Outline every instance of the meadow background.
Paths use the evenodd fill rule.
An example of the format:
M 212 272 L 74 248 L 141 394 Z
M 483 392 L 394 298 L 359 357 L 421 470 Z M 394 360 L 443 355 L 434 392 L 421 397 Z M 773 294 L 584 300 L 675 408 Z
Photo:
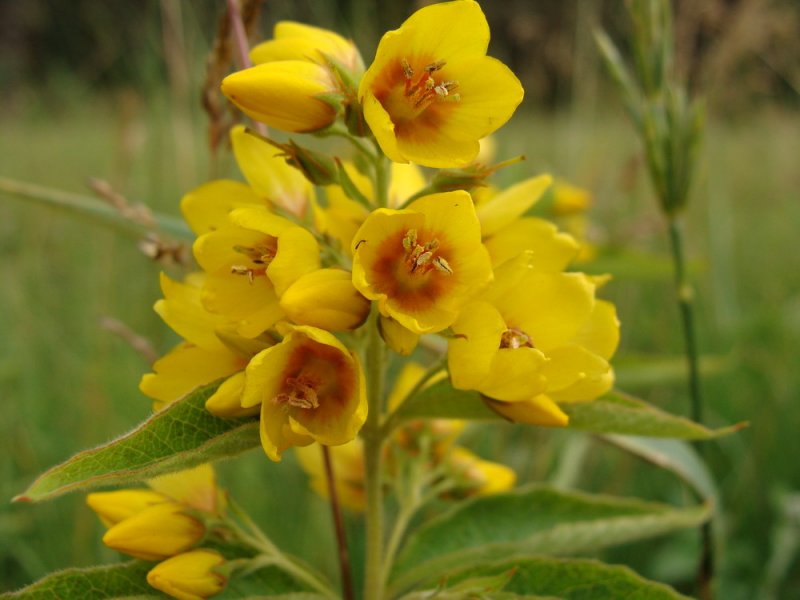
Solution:
M 706 358 L 703 386 L 710 426 L 749 420 L 750 428 L 710 444 L 710 466 L 717 480 L 722 506 L 716 529 L 720 540 L 719 597 L 728 600 L 800 598 L 800 351 L 800 260 L 797 248 L 800 203 L 800 6 L 791 0 L 677 2 L 678 70 L 709 100 L 707 132 L 686 222 L 698 306 L 701 350 Z M 152 342 L 161 354 L 177 341 L 153 312 L 161 267 L 137 251 L 136 239 L 92 221 L 0 193 L 0 457 L 0 592 L 14 589 L 58 568 L 119 560 L 101 544 L 102 528 L 79 492 L 36 506 L 9 503 L 38 473 L 84 448 L 107 441 L 145 419 L 151 404 L 136 388 L 149 363 L 102 323 L 111 317 Z M 198 98 L 223 2 L 0 1 L 0 176 L 87 195 L 86 178 L 103 178 L 128 199 L 175 216 L 182 193 L 214 176 L 238 176 L 227 149 L 208 150 L 208 121 Z M 617 303 L 624 336 L 616 359 L 619 387 L 673 412 L 687 414 L 681 340 L 664 229 L 643 168 L 641 150 L 602 69 L 590 32 L 601 23 L 624 48 L 627 23 L 621 1 L 516 1 L 483 3 L 494 32 L 490 53 L 507 61 L 523 79 L 527 100 L 498 138 L 499 159 L 525 153 L 527 160 L 501 176 L 506 179 L 548 171 L 593 192 L 590 238 L 602 249 L 595 263 L 584 268 L 615 274 L 603 295 Z M 486 455 L 505 459 L 519 471 L 521 481 L 549 480 L 568 487 L 677 503 L 692 501 L 690 493 L 672 476 L 583 434 L 496 425 L 477 444 Z M 220 478 L 281 545 L 333 570 L 330 521 L 325 503 L 306 492 L 306 478 L 290 456 L 277 465 L 255 452 L 219 466 Z M 258 28 L 265 38 L 276 20 L 290 18 L 332 28 L 356 38 L 368 63 L 381 31 L 395 27 L 412 11 L 411 3 L 362 0 L 342 2 L 266 0 Z M 697 533 L 688 532 L 603 553 L 603 560 L 628 564 L 644 575 L 690 591 L 697 552 Z

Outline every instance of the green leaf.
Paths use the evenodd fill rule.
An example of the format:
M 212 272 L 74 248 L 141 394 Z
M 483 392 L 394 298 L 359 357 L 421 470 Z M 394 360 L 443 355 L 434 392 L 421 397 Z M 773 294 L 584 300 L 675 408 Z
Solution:
M 223 593 L 214 598 L 218 600 L 250 598 L 268 598 L 272 600 L 323 600 L 325 596 L 308 591 L 308 587 L 300 582 L 277 566 L 267 566 L 246 574 L 234 573 Z
M 703 499 L 715 501 L 717 497 L 716 485 L 706 465 L 692 446 L 685 441 L 634 436 L 612 435 L 600 435 L 598 438 L 635 455 L 659 467 L 671 471 L 691 486 Z
M 608 433 L 682 439 L 711 439 L 737 431 L 747 424 L 739 424 L 724 428 L 712 430 L 689 419 L 671 414 L 654 407 L 643 401 L 627 394 L 617 391 L 613 391 L 592 402 L 580 403 L 566 403 L 559 405 L 570 418 L 568 428 L 598 433 Z
M 143 480 L 234 455 L 256 447 L 260 444 L 257 419 L 224 419 L 213 416 L 204 409 L 205 402 L 216 389 L 216 383 L 198 389 L 156 413 L 128 434 L 96 448 L 80 452 L 65 462 L 45 472 L 23 493 L 15 501 L 40 501 L 74 490 L 105 485 L 116 485 Z
M 0 599 L 49 600 L 64 598 L 79 598 L 88 600 L 132 598 L 161 598 L 160 594 L 147 584 L 146 575 L 153 565 L 142 561 L 131 561 L 120 564 L 85 568 L 72 568 L 53 573 L 34 583 L 16 592 L 11 592 L 0 595 Z
M 460 570 L 447 578 L 452 581 L 488 575 L 514 569 L 515 574 L 503 589 L 503 593 L 510 593 L 509 598 L 558 598 L 564 600 L 690 600 L 666 585 L 646 580 L 627 567 L 602 564 L 598 561 L 586 559 L 564 559 L 541 557 L 526 557 L 518 560 L 505 560 Z
M 611 392 L 591 402 L 581 403 L 566 403 L 559 405 L 570 418 L 567 428 L 598 433 L 620 434 L 687 439 L 708 439 L 727 434 L 739 429 L 744 425 L 738 425 L 722 429 L 712 430 L 685 418 L 662 411 L 641 400 L 620 392 Z M 441 381 L 425 389 L 408 400 L 393 414 L 384 426 L 386 433 L 407 420 L 422 418 L 440 418 L 486 420 L 502 420 L 503 418 L 493 411 L 484 403 L 480 394 L 475 391 L 455 390 L 448 381 Z
M 680 508 L 637 500 L 559 490 L 546 486 L 532 486 L 509 493 L 479 498 L 463 503 L 447 513 L 428 522 L 409 537 L 395 563 L 391 580 L 391 589 L 396 592 L 405 590 L 418 583 L 432 581 L 448 570 L 479 566 L 499 556 L 509 559 L 537 554 L 564 554 L 596 550 L 601 548 L 660 535 L 674 530 L 696 526 L 710 517 L 709 505 Z

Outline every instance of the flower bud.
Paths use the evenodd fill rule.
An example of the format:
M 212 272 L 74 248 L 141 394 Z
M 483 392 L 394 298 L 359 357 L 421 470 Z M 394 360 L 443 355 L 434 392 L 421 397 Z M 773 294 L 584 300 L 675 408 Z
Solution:
M 420 336 L 403 326 L 395 320 L 390 317 L 381 316 L 379 323 L 380 333 L 385 343 L 394 351 L 403 356 L 408 356 L 416 347 Z
M 240 404 L 241 395 L 244 387 L 245 373 L 242 371 L 226 379 L 206 402 L 205 407 L 209 412 L 216 416 L 228 418 L 232 418 L 257 415 L 260 407 L 242 408 Z
M 126 519 L 154 505 L 164 503 L 169 501 L 164 495 L 148 489 L 126 489 L 117 491 L 93 493 L 87 495 L 86 500 L 87 504 L 99 517 L 105 526 L 109 528 Z
M 501 464 L 481 459 L 465 448 L 455 447 L 450 452 L 448 464 L 469 489 L 468 493 L 472 495 L 489 495 L 503 492 L 513 488 L 516 481 L 516 473 L 510 468 Z
M 205 549 L 199 549 L 190 552 L 179 554 L 160 563 L 147 573 L 147 581 L 151 586 L 179 600 L 202 600 L 215 595 L 222 591 L 228 582 L 226 576 L 213 569 L 226 561 L 218 552 Z
M 283 151 L 282 156 L 287 164 L 298 169 L 313 185 L 324 186 L 339 183 L 337 164 L 332 157 L 324 153 L 316 152 L 298 145 L 292 139 L 287 143 L 279 143 L 267 138 L 269 143 Z
M 179 504 L 171 502 L 152 506 L 118 523 L 109 529 L 103 537 L 103 541 L 108 547 L 143 560 L 161 560 L 187 550 L 202 539 L 205 534 L 205 527 L 200 521 L 182 512 L 182 508 Z
M 337 115 L 336 98 L 338 91 L 329 71 L 324 67 L 312 62 L 289 60 L 261 64 L 232 74 L 224 79 L 221 86 L 222 91 L 239 109 L 252 118 L 280 130 L 292 132 L 309 132 L 322 129 L 333 123 Z
M 308 325 L 331 331 L 342 331 L 353 330 L 362 324 L 368 315 L 370 302 L 356 290 L 352 283 L 351 273 L 343 270 L 330 268 L 313 271 L 299 278 L 282 295 L 280 301 L 281 308 L 293 322 L 302 325 Z

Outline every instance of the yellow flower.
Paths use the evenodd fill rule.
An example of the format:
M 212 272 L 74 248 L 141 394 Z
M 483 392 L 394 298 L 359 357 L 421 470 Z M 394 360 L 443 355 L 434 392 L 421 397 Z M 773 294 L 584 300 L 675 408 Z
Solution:
M 269 344 L 260 340 L 250 342 L 229 331 L 227 317 L 209 313 L 201 303 L 201 289 L 204 277 L 200 274 L 190 274 L 184 283 L 175 282 L 162 273 L 161 284 L 164 298 L 155 303 L 155 310 L 172 329 L 187 340 L 154 363 L 153 368 L 154 372 L 143 375 L 139 388 L 144 394 L 154 399 L 154 409 L 158 410 L 165 404 L 178 399 L 200 386 L 224 377 L 228 378 L 207 401 L 207 407 L 219 416 L 239 416 L 243 414 L 234 385 L 251 357 Z
M 292 21 L 279 21 L 274 27 L 272 40 L 265 41 L 253 47 L 250 52 L 250 59 L 256 64 L 268 62 L 290 60 L 306 60 L 326 66 L 328 59 L 334 59 L 350 70 L 356 72 L 363 71 L 363 63 L 360 55 L 353 42 L 342 37 L 336 33 L 328 30 Z
M 226 561 L 217 551 L 203 549 L 199 549 L 177 555 L 160 563 L 147 573 L 148 584 L 174 598 L 181 600 L 202 600 L 215 595 L 222 591 L 227 583 L 227 577 L 213 569 L 222 565 Z
M 364 468 L 363 441 L 358 437 L 349 442 L 338 446 L 332 446 L 328 449 L 334 473 L 337 497 L 341 505 L 356 511 L 363 511 L 365 507 Z M 316 443 L 309 446 L 296 448 L 296 453 L 300 466 L 309 475 L 311 488 L 319 495 L 326 499 L 330 497 L 330 493 L 320 448 Z
M 263 207 L 236 209 L 229 214 L 227 225 L 199 237 L 194 244 L 194 256 L 207 275 L 203 288 L 203 305 L 211 312 L 224 315 L 234 322 L 237 333 L 245 338 L 255 338 L 285 316 L 279 305 L 279 297 L 298 277 L 319 268 L 319 247 L 312 234 L 288 220 L 273 214 Z
M 470 451 L 462 447 L 454 447 L 447 456 L 447 463 L 449 467 L 455 474 L 458 480 L 465 488 L 466 495 L 489 495 L 503 492 L 513 488 L 516 481 L 516 473 L 510 468 L 505 465 L 481 459 Z
M 291 132 L 308 132 L 322 129 L 333 123 L 337 115 L 337 110 L 328 100 L 339 92 L 336 84 L 328 69 L 313 62 L 298 60 L 287 60 L 261 64 L 229 75 L 222 81 L 221 90 L 239 109 L 252 118 L 280 130 Z
M 359 89 L 359 99 L 363 106 L 365 118 L 385 154 L 395 162 L 412 162 L 438 168 L 465 166 L 479 153 L 479 140 L 496 130 L 508 120 L 523 98 L 523 89 L 514 74 L 500 61 L 486 56 L 489 39 L 489 27 L 479 5 L 471 0 L 457 0 L 430 5 L 418 10 L 397 30 L 386 33 L 380 41 L 374 61 L 364 74 Z
M 262 139 L 248 132 L 245 127 L 239 125 L 232 128 L 230 135 L 233 151 L 239 168 L 255 194 L 266 202 L 268 206 L 279 207 L 298 217 L 302 218 L 311 199 L 314 195 L 313 187 L 300 170 L 288 164 L 280 151 Z
M 286 289 L 280 300 L 281 307 L 289 318 L 296 324 L 307 325 L 331 331 L 346 331 L 355 329 L 363 323 L 369 313 L 370 303 L 353 286 L 351 272 L 330 268 L 313 271 L 302 276 Z
M 460 307 L 492 279 L 492 273 L 488 253 L 480 241 L 480 228 L 470 196 L 463 190 L 426 196 L 415 201 L 405 209 L 376 209 L 366 220 L 353 239 L 353 283 L 365 297 L 377 301 L 380 312 L 415 333 L 429 333 L 441 331 L 454 322 Z
M 200 518 L 191 515 L 200 513 L 219 514 L 224 504 L 224 499 L 216 484 L 212 466 L 205 464 L 195 468 L 155 478 L 148 482 L 150 489 L 132 489 L 109 492 L 92 493 L 87 496 L 87 503 L 98 515 L 108 529 L 102 541 L 109 547 L 144 560 L 160 560 L 181 552 L 193 546 L 205 536 L 205 527 Z
M 280 460 L 282 451 L 291 446 L 308 444 L 315 440 L 326 445 L 341 445 L 354 439 L 366 419 L 367 407 L 364 379 L 358 359 L 329 332 L 306 326 L 292 327 L 282 342 L 261 352 L 252 359 L 246 371 L 246 381 L 241 403 L 244 408 L 261 405 L 260 429 L 262 445 L 266 454 L 274 461 Z
M 609 389 L 613 376 L 608 361 L 615 349 L 618 339 L 618 324 L 612 304 L 594 300 L 595 285 L 589 277 L 579 273 L 541 272 L 534 269 L 532 253 L 527 253 L 513 261 L 509 261 L 495 270 L 496 281 L 477 300 L 464 308 L 453 326 L 454 337 L 449 340 L 448 361 L 453 385 L 460 389 L 474 389 L 493 399 L 510 403 L 527 403 L 505 409 L 527 412 L 529 422 L 566 425 L 567 417 L 555 402 L 592 400 Z

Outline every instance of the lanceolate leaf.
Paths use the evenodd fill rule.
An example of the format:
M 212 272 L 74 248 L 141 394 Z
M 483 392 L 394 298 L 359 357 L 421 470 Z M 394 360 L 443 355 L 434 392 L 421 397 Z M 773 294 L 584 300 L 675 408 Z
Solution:
M 706 465 L 689 443 L 679 440 L 664 439 L 617 435 L 599 435 L 600 439 L 629 452 L 657 466 L 672 472 L 694 488 L 703 499 L 715 500 L 717 493 L 714 481 Z
M 18 591 L 0 595 L 1 600 L 23 599 L 28 600 L 48 600 L 56 598 L 78 598 L 90 600 L 132 598 L 159 598 L 160 596 L 146 581 L 146 574 L 154 564 L 140 561 L 130 561 L 121 564 L 83 568 L 74 568 L 56 572 Z
M 430 521 L 410 536 L 397 559 L 393 572 L 391 588 L 395 591 L 402 591 L 420 582 L 435 581 L 444 571 L 479 566 L 498 557 L 509 559 L 540 554 L 560 555 L 591 550 L 659 535 L 673 530 L 697 526 L 710 516 L 710 506 L 679 508 L 636 500 L 558 490 L 545 486 L 533 486 L 509 493 L 479 498 L 462 504 L 448 513 Z
M 685 439 L 709 439 L 740 429 L 742 425 L 716 430 L 712 430 L 683 417 L 676 416 L 656 408 L 641 400 L 620 392 L 611 392 L 591 402 L 579 403 L 565 403 L 560 405 L 570 420 L 567 428 L 598 433 L 609 433 Z M 389 429 L 407 420 L 418 418 L 444 418 L 486 420 L 500 420 L 504 419 L 486 405 L 478 392 L 457 390 L 447 381 L 441 381 L 427 388 L 404 403 L 386 424 Z
M 41 475 L 16 501 L 37 501 L 50 498 L 73 490 L 104 485 L 116 485 L 145 479 L 238 454 L 259 445 L 258 419 L 224 419 L 213 416 L 204 409 L 205 400 L 215 391 L 217 383 L 198 389 L 155 414 L 128 434 L 97 448 L 81 452 Z
M 443 578 L 454 582 L 464 579 L 489 575 L 515 569 L 514 575 L 503 589 L 503 594 L 509 593 L 508 598 L 558 598 L 564 600 L 690 600 L 665 585 L 643 579 L 627 567 L 607 565 L 597 561 L 584 559 L 562 559 L 542 557 L 530 557 L 518 560 L 494 562 L 460 570 L 453 574 L 439 574 Z

